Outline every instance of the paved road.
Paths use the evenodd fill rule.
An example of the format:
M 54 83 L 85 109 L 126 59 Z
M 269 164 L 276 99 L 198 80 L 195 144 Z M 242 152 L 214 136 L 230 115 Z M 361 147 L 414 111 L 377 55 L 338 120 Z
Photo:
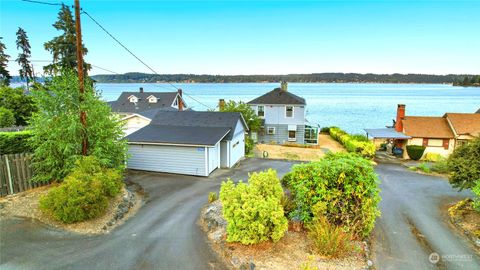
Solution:
M 225 268 L 211 251 L 202 232 L 197 224 L 200 208 L 205 204 L 210 191 L 218 191 L 221 180 L 230 177 L 235 180 L 246 179 L 248 172 L 261 170 L 268 167 L 275 168 L 282 175 L 290 170 L 292 162 L 249 159 L 233 170 L 220 170 L 208 178 L 163 174 L 137 172 L 129 175 L 130 180 L 142 186 L 146 194 L 146 202 L 135 216 L 109 234 L 98 236 L 86 236 L 60 231 L 28 219 L 0 219 L 0 269 L 213 269 L 221 269 Z
M 446 204 L 459 200 L 471 195 L 468 191 L 460 193 L 452 189 L 447 180 L 442 178 L 423 175 L 411 172 L 401 165 L 393 164 L 379 164 L 376 169 L 381 179 L 382 199 L 380 204 L 382 215 L 377 222 L 374 232 L 374 262 L 378 269 L 458 269 L 467 270 L 480 269 L 480 257 L 474 253 L 471 244 L 451 228 L 446 213 Z M 429 255 L 434 252 L 445 258 L 436 264 L 432 264 L 429 260 Z

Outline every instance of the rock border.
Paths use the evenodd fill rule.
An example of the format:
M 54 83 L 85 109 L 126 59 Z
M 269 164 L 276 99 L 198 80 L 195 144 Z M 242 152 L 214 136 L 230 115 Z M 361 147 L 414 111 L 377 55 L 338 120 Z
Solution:
M 479 251 L 480 253 L 480 238 L 475 235 L 472 231 L 467 230 L 462 227 L 460 223 L 464 220 L 463 219 L 457 215 L 454 215 L 450 210 L 451 208 L 456 207 L 457 207 L 457 205 L 461 203 L 466 204 L 464 203 L 469 203 L 473 200 L 469 199 L 465 199 L 457 202 L 449 206 L 447 211 L 448 211 L 449 220 L 454 227 L 466 236 L 469 241 L 474 245 L 478 253 Z M 463 207 L 465 206 L 464 204 Z

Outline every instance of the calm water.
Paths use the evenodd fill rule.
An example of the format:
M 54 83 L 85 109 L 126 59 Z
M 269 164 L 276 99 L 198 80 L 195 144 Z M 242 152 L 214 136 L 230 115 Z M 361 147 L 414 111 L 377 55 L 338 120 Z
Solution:
M 306 83 L 290 83 L 288 87 L 289 91 L 305 98 L 307 102 L 307 118 L 309 122 L 322 126 L 329 126 L 336 125 L 350 132 L 359 133 L 364 133 L 363 128 L 380 128 L 390 124 L 395 117 L 397 104 L 401 103 L 406 104 L 407 115 L 432 116 L 441 116 L 446 112 L 464 112 L 471 113 L 480 108 L 480 88 L 468 88 L 434 84 L 396 84 Z M 174 84 L 184 91 L 187 104 L 196 110 L 205 110 L 216 107 L 219 99 L 242 101 L 246 102 L 279 86 L 277 83 L 230 83 L 226 84 Z M 98 83 L 96 88 L 101 90 L 104 99 L 108 101 L 116 100 L 122 91 L 138 91 L 138 87 L 143 87 L 145 91 L 176 91 L 173 87 L 167 84 L 106 84 Z
M 407 115 L 432 116 L 440 116 L 447 112 L 474 112 L 480 108 L 480 88 L 473 88 L 455 87 L 448 85 L 426 84 L 360 84 L 290 83 L 288 87 L 289 91 L 305 98 L 307 102 L 307 119 L 311 122 L 323 126 L 336 125 L 350 132 L 364 133 L 363 128 L 379 128 L 390 124 L 395 117 L 397 104 L 402 103 L 406 104 Z M 279 86 L 279 84 L 271 83 L 230 83 L 228 84 L 174 84 L 184 90 L 186 103 L 196 110 L 208 110 L 206 106 L 215 107 L 219 99 L 248 101 Z M 144 87 L 145 91 L 176 91 L 173 87 L 167 84 L 97 84 L 97 88 L 102 91 L 105 100 L 115 100 L 122 91 L 137 91 L 140 86 Z M 205 106 L 195 101 L 191 97 L 206 105 Z

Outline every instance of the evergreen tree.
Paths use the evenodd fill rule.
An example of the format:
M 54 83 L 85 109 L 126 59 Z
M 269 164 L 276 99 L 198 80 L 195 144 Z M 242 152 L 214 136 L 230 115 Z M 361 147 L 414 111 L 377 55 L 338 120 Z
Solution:
M 463 85 L 465 86 L 470 84 L 470 81 L 468 76 L 465 76 L 462 84 Z
M 63 32 L 61 35 L 54 38 L 44 44 L 45 49 L 51 53 L 53 57 L 53 63 L 44 67 L 44 72 L 51 74 L 57 73 L 64 69 L 70 69 L 77 70 L 76 41 L 76 35 L 75 22 L 70 8 L 63 4 L 58 14 L 58 20 L 53 25 L 54 28 Z M 90 64 L 84 63 L 84 68 L 85 72 L 91 69 Z M 82 43 L 83 51 L 83 55 L 86 55 L 88 51 Z
M 8 63 L 8 59 L 11 57 L 5 53 L 6 48 L 5 44 L 1 41 L 2 38 L 0 37 L 0 86 L 4 85 L 8 86 L 10 82 L 11 77 L 7 69 L 6 70 Z
M 21 78 L 26 80 L 27 84 L 27 89 L 30 80 L 34 79 L 33 77 L 33 73 L 29 58 L 31 57 L 31 47 L 25 30 L 19 27 L 19 28 L 16 34 L 17 38 L 16 42 L 17 48 L 21 50 L 16 60 L 20 67 L 19 74 Z

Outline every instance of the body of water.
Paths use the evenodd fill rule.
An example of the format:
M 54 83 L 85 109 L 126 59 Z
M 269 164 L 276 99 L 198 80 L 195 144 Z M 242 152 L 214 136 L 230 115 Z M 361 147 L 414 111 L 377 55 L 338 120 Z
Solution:
M 472 113 L 480 108 L 480 88 L 454 87 L 449 85 L 429 84 L 363 84 L 341 83 L 289 83 L 288 91 L 305 98 L 307 103 L 307 118 L 309 122 L 322 126 L 329 126 L 336 125 L 350 132 L 359 133 L 364 133 L 363 128 L 380 128 L 391 124 L 396 114 L 396 108 L 399 103 L 406 104 L 406 115 L 431 116 L 441 116 L 447 112 L 455 112 Z M 247 102 L 279 86 L 279 83 L 227 83 L 223 84 L 174 84 L 184 91 L 187 104 L 195 110 L 205 110 L 216 107 L 219 99 L 242 101 Z M 175 91 L 174 87 L 168 84 L 106 84 L 98 83 L 96 88 L 102 91 L 103 98 L 109 101 L 116 99 L 122 91 L 138 91 L 139 87 L 143 87 L 145 91 Z

